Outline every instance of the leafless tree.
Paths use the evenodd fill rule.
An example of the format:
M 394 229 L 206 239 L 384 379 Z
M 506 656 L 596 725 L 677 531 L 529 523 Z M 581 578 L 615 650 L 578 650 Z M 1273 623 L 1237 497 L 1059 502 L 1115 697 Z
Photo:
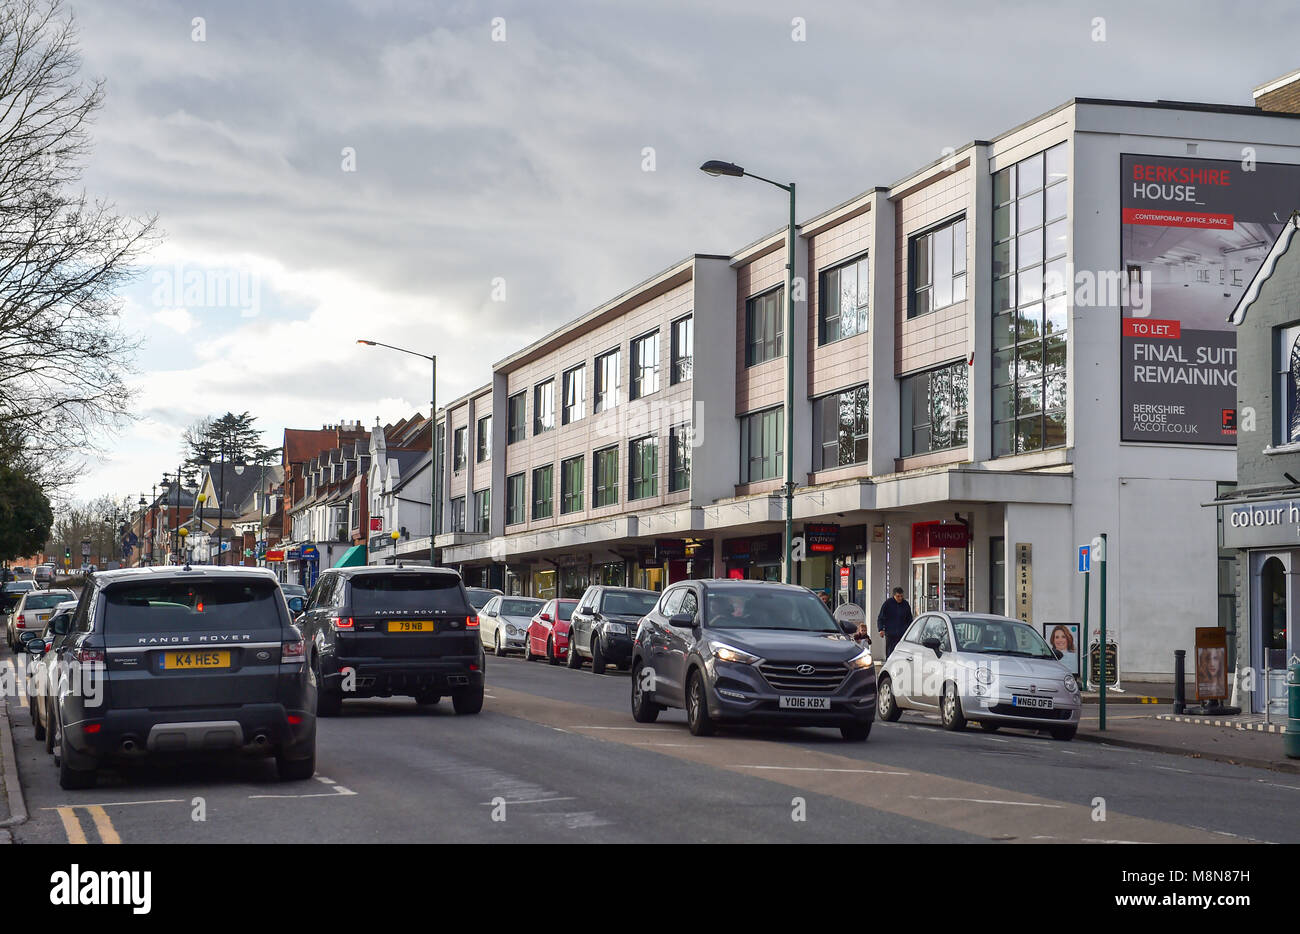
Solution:
M 104 99 L 103 81 L 82 81 L 75 23 L 58 0 L 0 0 L 0 463 L 17 461 L 48 489 L 70 481 L 73 455 L 99 451 L 104 433 L 121 426 L 131 414 L 127 383 L 136 341 L 121 329 L 119 289 L 135 274 L 132 263 L 154 233 L 154 218 L 123 218 L 108 204 L 76 191 L 90 146 L 89 124 Z

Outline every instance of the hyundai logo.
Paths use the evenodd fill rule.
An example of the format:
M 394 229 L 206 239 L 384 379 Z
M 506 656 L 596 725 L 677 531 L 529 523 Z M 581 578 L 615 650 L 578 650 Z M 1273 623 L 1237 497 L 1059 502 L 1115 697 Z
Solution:
M 802 664 L 796 667 L 797 673 L 801 675 L 812 675 L 815 670 L 814 666 L 807 664 Z

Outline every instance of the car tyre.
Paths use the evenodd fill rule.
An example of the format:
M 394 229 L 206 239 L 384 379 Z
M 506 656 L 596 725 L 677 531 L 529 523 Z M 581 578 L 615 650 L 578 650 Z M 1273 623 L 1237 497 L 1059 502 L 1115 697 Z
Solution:
M 593 633 L 591 642 L 592 658 L 592 673 L 598 675 L 603 675 L 606 667 L 606 662 L 601 648 L 599 636 Z
M 484 687 L 480 685 L 476 687 L 458 691 L 452 693 L 453 707 L 457 715 L 465 715 L 478 714 L 483 707 L 484 695 Z
M 843 739 L 847 741 L 862 742 L 867 740 L 871 731 L 872 723 L 869 721 L 865 723 L 859 723 L 840 727 L 840 732 Z
M 527 662 L 531 662 L 538 657 L 532 652 L 531 645 L 531 634 L 526 633 L 523 654 L 523 659 Z
M 315 679 L 317 684 L 317 717 L 338 717 L 341 713 L 343 697 L 340 690 L 327 688 L 320 671 L 318 659 L 314 664 Z
M 54 712 L 50 704 L 50 700 L 47 698 L 47 717 L 50 721 L 46 726 L 44 739 L 45 741 L 45 750 L 48 755 L 53 756 L 54 750 L 55 729 L 53 720 Z
M 878 714 L 880 719 L 889 722 L 896 722 L 901 718 L 902 710 L 898 705 L 892 690 L 892 680 L 886 675 L 880 681 L 878 687 Z
M 961 704 L 955 684 L 948 682 L 944 687 L 940 705 L 941 711 L 941 720 L 945 729 L 955 732 L 964 730 L 967 722 L 961 708 Z
M 690 674 L 686 698 L 687 704 L 688 727 L 692 735 L 702 737 L 713 735 L 716 730 L 716 726 L 709 713 L 703 677 L 697 669 Z
M 34 699 L 29 698 L 29 704 L 31 711 L 35 741 L 41 741 L 45 740 L 47 731 L 45 726 L 38 715 Z
M 577 649 L 575 641 L 571 633 L 570 637 L 566 662 L 567 668 L 576 670 L 581 668 L 583 663 L 581 655 Z
M 278 752 L 275 759 L 279 780 L 283 782 L 308 780 L 314 775 L 316 768 L 316 755 L 315 744 L 313 739 L 310 755 L 306 758 L 288 759 Z
M 554 638 L 548 638 L 546 655 L 548 663 L 553 666 L 560 665 L 560 661 L 555 652 Z
M 96 785 L 97 774 L 95 769 L 76 769 L 70 766 L 66 746 L 66 737 L 61 727 L 59 733 L 59 751 L 58 762 L 60 787 L 64 790 L 79 790 L 92 788 Z
M 996 733 L 1000 728 L 1001 724 L 985 721 L 980 721 L 979 725 L 982 731 L 989 733 Z
M 499 628 L 494 637 L 494 655 L 498 657 L 503 657 L 507 654 L 503 648 Z
M 1071 741 L 1075 736 L 1077 732 L 1077 725 L 1073 725 L 1062 727 L 1055 727 L 1051 729 L 1051 734 L 1054 739 L 1060 741 Z
M 656 721 L 659 713 L 665 708 L 651 700 L 641 686 L 642 665 L 637 665 L 632 675 L 631 698 L 632 714 L 635 721 L 639 723 L 652 723 Z

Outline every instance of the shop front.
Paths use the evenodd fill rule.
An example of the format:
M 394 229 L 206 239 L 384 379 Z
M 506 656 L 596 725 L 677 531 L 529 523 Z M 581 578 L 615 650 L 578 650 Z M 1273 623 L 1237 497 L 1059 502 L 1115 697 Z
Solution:
M 912 609 L 917 614 L 933 611 L 963 611 L 968 609 L 968 572 L 969 530 L 964 523 L 932 521 L 912 523 L 910 570 Z
M 725 560 L 727 577 L 734 579 L 781 581 L 782 577 L 782 562 L 783 534 L 778 533 L 723 540 L 723 553 Z

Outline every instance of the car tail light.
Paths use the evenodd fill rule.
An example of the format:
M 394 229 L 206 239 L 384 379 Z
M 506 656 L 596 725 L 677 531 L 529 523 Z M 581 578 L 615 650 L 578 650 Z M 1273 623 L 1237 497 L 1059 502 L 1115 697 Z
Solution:
M 84 664 L 97 663 L 102 664 L 105 660 L 105 654 L 103 650 L 78 647 L 71 653 L 74 660 L 79 663 Z
M 480 623 L 477 616 L 466 616 L 466 628 L 479 628 Z
M 354 619 L 351 617 L 330 617 L 330 622 L 334 631 L 354 631 Z
M 479 669 L 477 665 L 475 664 L 470 664 L 468 668 L 472 671 L 478 671 Z
M 300 725 L 302 721 L 302 717 L 299 715 L 295 715 L 291 714 L 287 716 L 287 720 L 290 725 Z
M 282 643 L 282 647 L 281 664 L 298 664 L 304 661 L 305 648 L 305 644 L 303 640 L 291 641 Z
M 84 733 L 92 734 L 96 734 L 100 732 L 102 724 L 97 723 L 90 723 L 84 725 L 82 728 Z
M 16 628 L 25 628 L 25 618 L 23 614 L 19 614 L 16 618 L 15 624 Z

